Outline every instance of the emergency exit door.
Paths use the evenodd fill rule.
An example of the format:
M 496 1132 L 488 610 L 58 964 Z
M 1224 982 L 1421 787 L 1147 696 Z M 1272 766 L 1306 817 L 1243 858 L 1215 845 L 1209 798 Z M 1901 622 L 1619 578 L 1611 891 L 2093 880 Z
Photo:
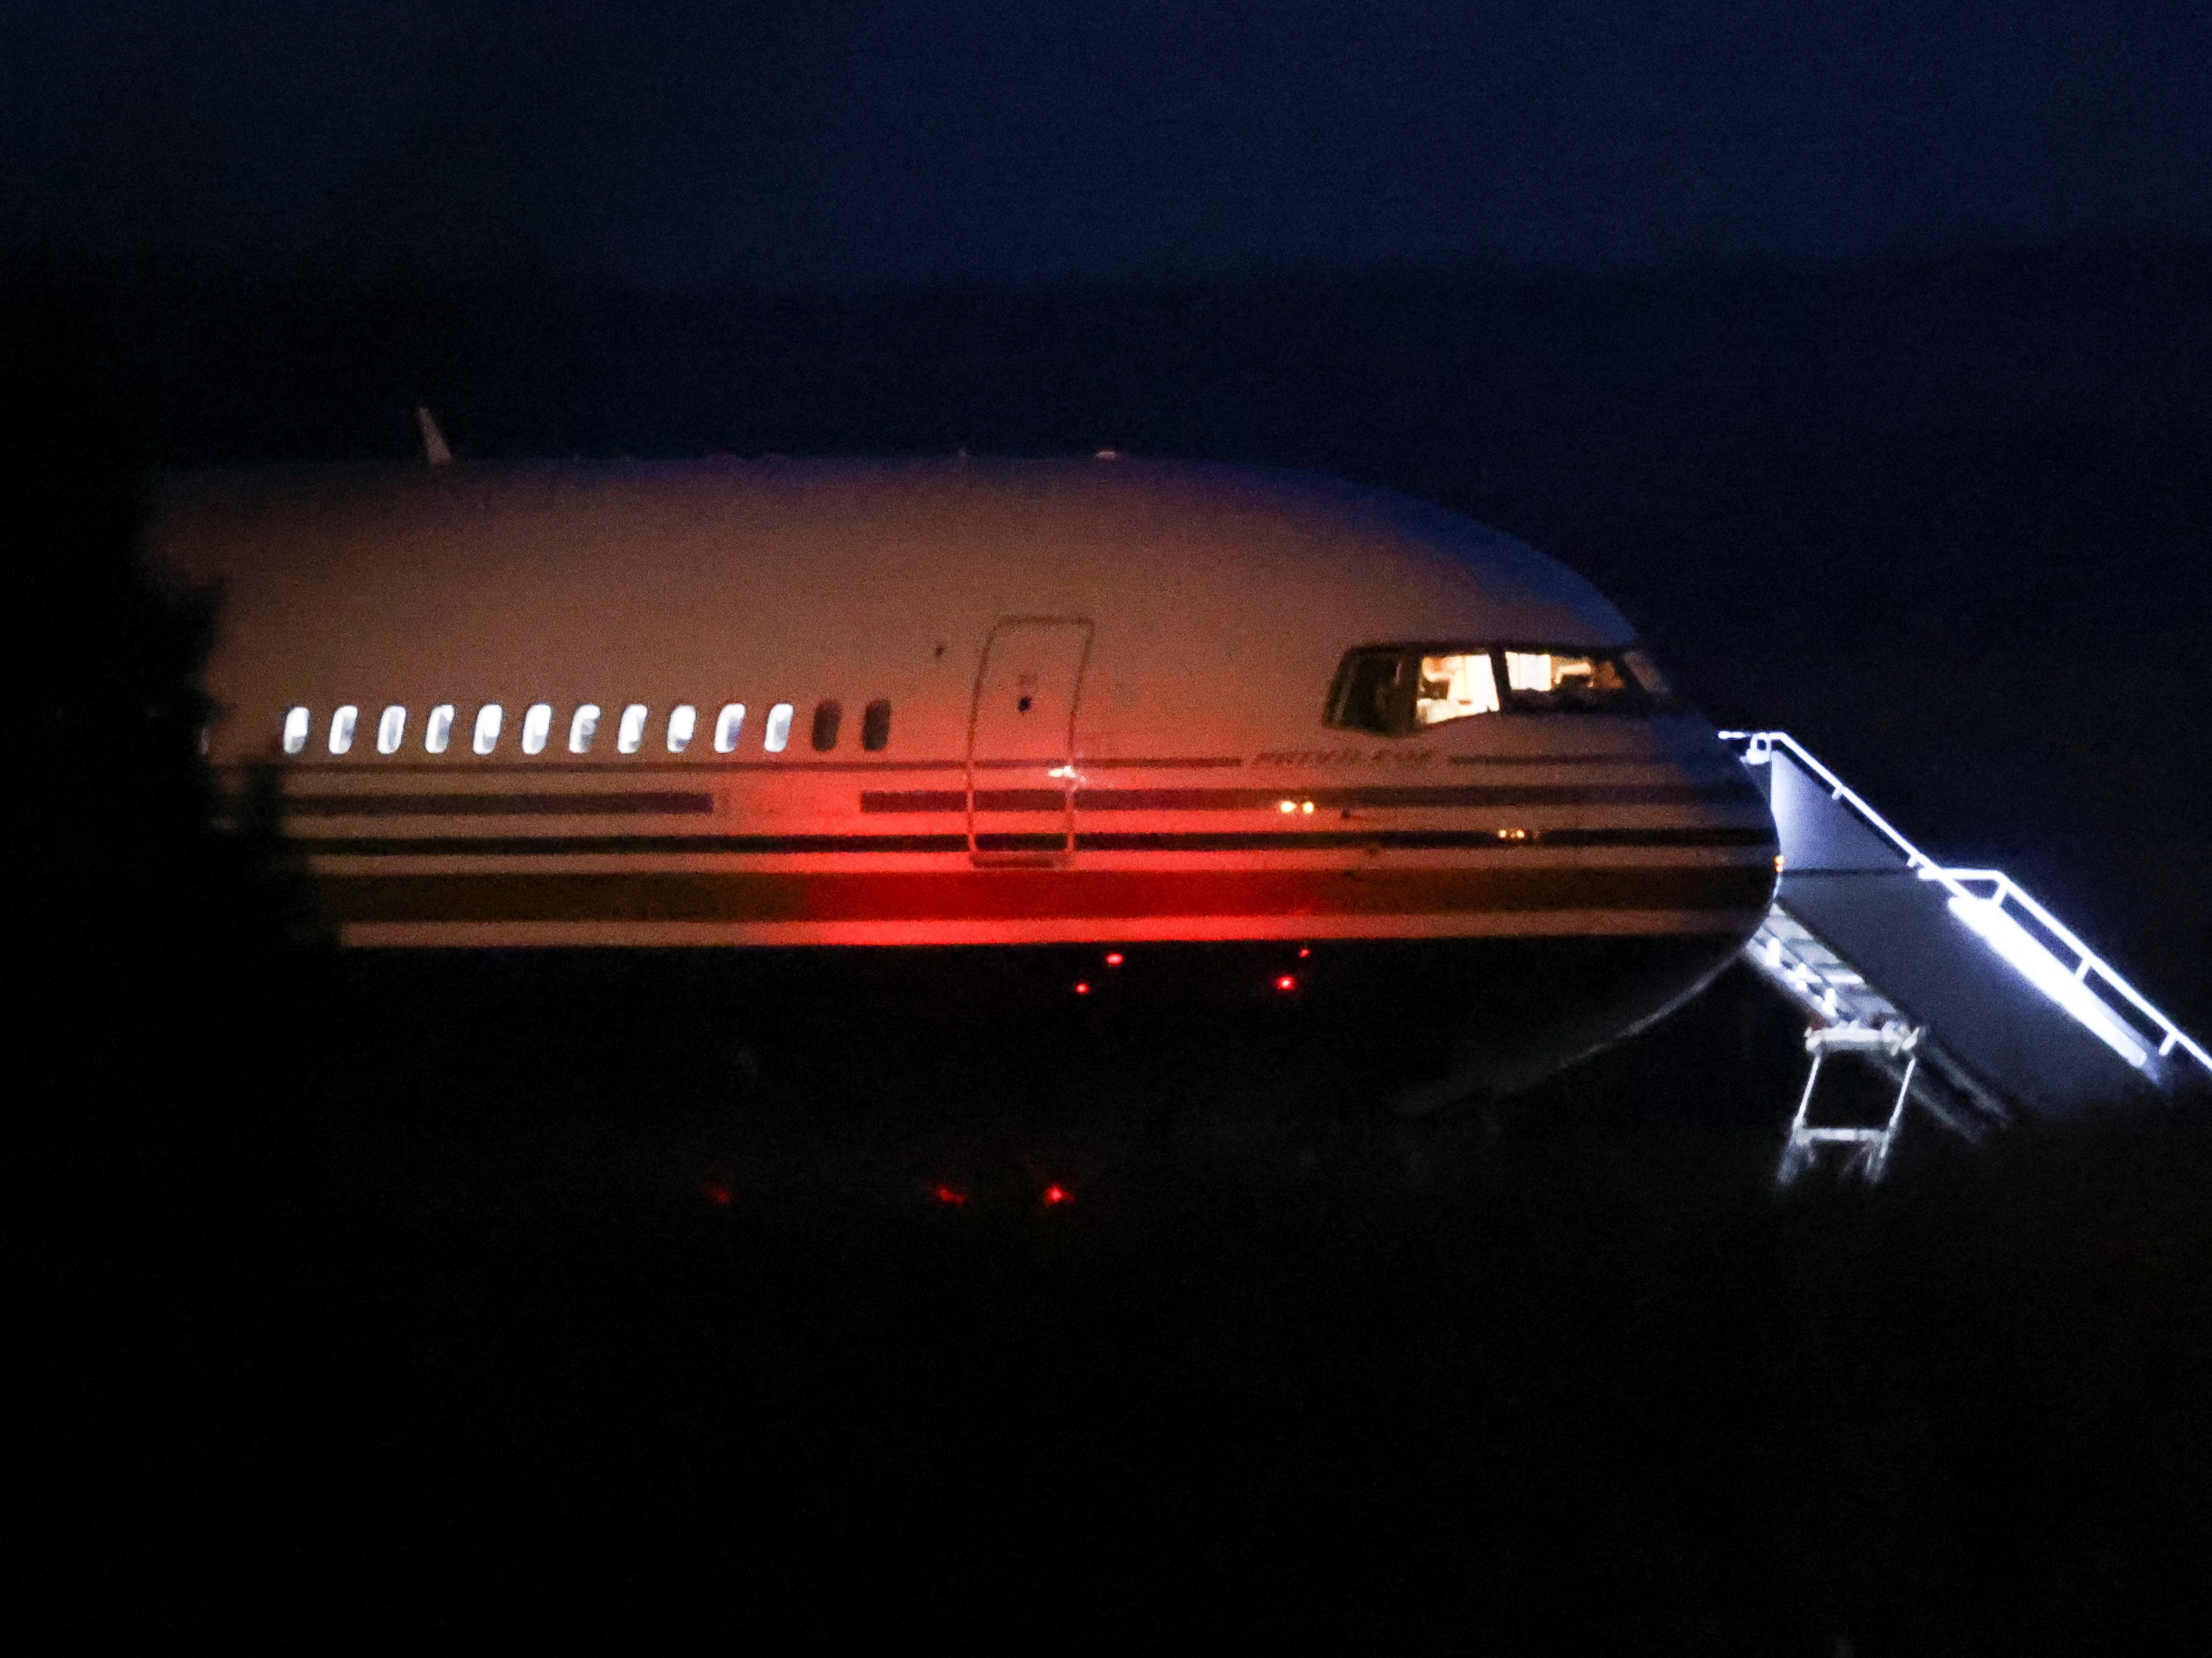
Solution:
M 1061 863 L 1074 849 L 1076 718 L 1094 624 L 1086 619 L 1016 617 L 1000 620 L 987 638 L 973 692 L 967 771 L 968 830 L 971 856 L 979 863 Z

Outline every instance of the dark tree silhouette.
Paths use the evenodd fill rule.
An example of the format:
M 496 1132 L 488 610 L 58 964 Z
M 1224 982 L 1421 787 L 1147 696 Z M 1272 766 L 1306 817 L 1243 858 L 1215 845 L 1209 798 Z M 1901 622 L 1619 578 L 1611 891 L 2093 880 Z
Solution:
M 34 1377 L 30 1475 L 58 1568 L 122 1554 L 171 1559 L 178 1583 L 201 1572 L 229 1529 L 216 1518 L 274 1463 L 266 1403 L 307 1328 L 296 1313 L 315 1253 L 306 1225 L 319 1160 L 285 1078 L 295 1069 L 287 1012 L 307 981 L 303 915 L 270 835 L 224 828 L 198 740 L 209 708 L 198 677 L 216 625 L 218 595 L 167 585 L 143 561 L 140 543 L 155 485 L 153 426 L 143 406 L 117 387 L 91 328 L 59 304 L 10 302 L 0 321 L 0 374 L 18 416 L 0 473 L 14 591 L 7 653 L 15 693 L 3 727 L 10 773 L 17 1030 L 12 1092 L 13 1213 L 32 1240 L 25 1343 Z

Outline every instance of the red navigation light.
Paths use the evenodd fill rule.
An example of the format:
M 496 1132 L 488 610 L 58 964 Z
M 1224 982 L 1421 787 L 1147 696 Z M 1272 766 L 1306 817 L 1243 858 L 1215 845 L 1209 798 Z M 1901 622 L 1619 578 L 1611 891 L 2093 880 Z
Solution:
M 1109 967 L 1120 967 L 1123 963 L 1125 958 L 1121 952 L 1109 952 L 1104 958 L 1105 964 Z
M 1055 1206 L 1066 1201 L 1068 1195 L 1061 1186 L 1055 1183 L 1048 1187 L 1042 1194 L 1042 1201 L 1048 1206 Z
M 1091 986 L 1087 981 L 1078 981 L 1073 987 L 1074 993 L 1079 995 L 1086 995 L 1090 993 Z
M 1301 947 L 1298 952 L 1299 958 L 1303 959 L 1310 957 L 1311 954 L 1310 947 Z
M 724 1182 L 709 1181 L 702 1185 L 702 1192 L 708 1200 L 715 1206 L 726 1208 L 731 1206 L 733 1201 L 733 1194 L 729 1186 Z
M 963 1206 L 968 1199 L 965 1193 L 945 1184 L 939 1183 L 933 1190 L 933 1196 L 938 1202 L 951 1206 Z
M 1296 981 L 1293 975 L 1285 975 L 1278 977 L 1274 982 L 1274 987 L 1279 992 L 1287 993 L 1296 989 Z

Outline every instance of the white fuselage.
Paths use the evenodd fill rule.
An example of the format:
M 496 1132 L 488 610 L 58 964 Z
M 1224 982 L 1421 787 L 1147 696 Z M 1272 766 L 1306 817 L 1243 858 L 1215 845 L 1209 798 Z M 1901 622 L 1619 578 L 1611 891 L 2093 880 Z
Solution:
M 1545 652 L 1623 653 L 1633 641 L 1621 615 L 1577 576 L 1504 536 L 1405 499 L 1301 476 L 1205 465 L 1100 461 L 466 465 L 201 477 L 173 489 L 154 534 L 156 555 L 182 576 L 222 585 L 210 758 L 236 784 L 266 777 L 343 939 L 361 945 L 1025 944 L 1094 941 L 1706 936 L 1723 952 L 1757 926 L 1774 881 L 1771 821 L 1706 724 L 1660 700 L 1615 712 L 1515 707 L 1508 682 Z M 1390 732 L 1329 721 L 1347 651 L 1402 645 L 1413 663 L 1475 662 L 1490 700 L 1468 716 Z

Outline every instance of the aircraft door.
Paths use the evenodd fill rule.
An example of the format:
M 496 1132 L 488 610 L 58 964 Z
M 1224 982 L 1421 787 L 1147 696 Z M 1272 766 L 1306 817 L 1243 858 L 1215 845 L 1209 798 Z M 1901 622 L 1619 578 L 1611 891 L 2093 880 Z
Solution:
M 968 832 L 971 855 L 976 863 L 1061 864 L 1074 852 L 1076 714 L 1094 626 L 1086 618 L 1011 617 L 997 622 L 985 642 L 972 700 L 967 774 Z

